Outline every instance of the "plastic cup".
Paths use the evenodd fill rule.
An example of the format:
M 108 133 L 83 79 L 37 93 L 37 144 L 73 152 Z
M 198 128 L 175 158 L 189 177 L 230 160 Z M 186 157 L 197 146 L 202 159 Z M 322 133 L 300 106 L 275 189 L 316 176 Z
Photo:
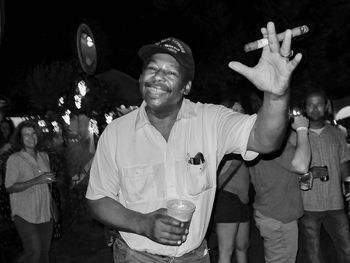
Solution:
M 184 222 L 186 227 L 188 227 L 190 223 L 191 219 L 196 207 L 194 203 L 190 201 L 181 199 L 174 199 L 167 201 L 166 206 L 168 215 L 182 222 Z
M 350 193 L 350 176 L 349 176 L 345 178 L 344 182 L 344 186 L 345 194 L 346 194 Z
M 304 191 L 308 191 L 308 190 L 312 189 L 313 183 L 313 177 L 311 172 L 309 172 L 300 176 L 300 189 Z

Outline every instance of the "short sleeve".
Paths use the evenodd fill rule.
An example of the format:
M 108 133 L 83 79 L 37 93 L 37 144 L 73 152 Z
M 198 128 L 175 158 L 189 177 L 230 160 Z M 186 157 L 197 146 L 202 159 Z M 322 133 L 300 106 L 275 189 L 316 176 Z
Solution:
M 118 170 L 115 158 L 116 146 L 116 139 L 113 135 L 111 131 L 106 129 L 99 139 L 98 145 L 93 160 L 90 172 L 90 176 L 87 190 L 86 194 L 86 198 L 93 200 L 96 200 L 105 197 L 109 197 L 115 200 L 118 200 L 119 185 L 118 174 Z
M 5 186 L 5 188 L 9 188 L 10 187 L 18 181 L 19 173 L 19 163 L 18 159 L 15 155 L 11 155 L 7 161 L 6 166 Z
M 241 154 L 244 160 L 252 160 L 258 156 L 258 152 L 248 151 L 247 146 L 250 134 L 253 127 L 255 123 L 257 116 L 256 114 L 250 115 L 237 113 L 224 107 L 223 107 L 219 114 L 218 125 L 218 150 L 223 149 L 225 153 L 218 153 L 223 155 L 230 153 Z

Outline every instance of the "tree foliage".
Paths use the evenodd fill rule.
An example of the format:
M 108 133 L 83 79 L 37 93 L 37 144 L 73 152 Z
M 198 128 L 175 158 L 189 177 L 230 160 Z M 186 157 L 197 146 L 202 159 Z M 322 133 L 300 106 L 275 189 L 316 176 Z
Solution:
M 27 91 L 30 99 L 30 104 L 34 112 L 38 112 L 40 114 L 45 114 L 49 110 L 58 110 L 58 99 L 63 96 L 67 97 L 66 96 L 71 93 L 71 90 L 74 82 L 79 74 L 78 68 L 74 64 L 67 62 L 63 62 L 58 61 L 48 64 L 40 64 L 27 76 L 26 81 L 28 89 Z

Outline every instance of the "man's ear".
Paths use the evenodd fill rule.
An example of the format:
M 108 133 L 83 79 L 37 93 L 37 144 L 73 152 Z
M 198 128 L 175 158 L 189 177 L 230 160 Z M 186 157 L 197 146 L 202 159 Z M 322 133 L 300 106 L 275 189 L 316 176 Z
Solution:
M 188 81 L 186 85 L 183 90 L 183 94 L 186 95 L 188 95 L 191 89 L 192 81 Z

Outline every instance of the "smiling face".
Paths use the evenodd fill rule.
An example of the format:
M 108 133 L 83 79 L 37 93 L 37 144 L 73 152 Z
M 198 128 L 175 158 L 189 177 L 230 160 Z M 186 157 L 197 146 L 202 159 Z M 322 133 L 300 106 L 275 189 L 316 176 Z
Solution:
M 34 150 L 38 142 L 38 136 L 34 128 L 30 127 L 24 127 L 21 131 L 21 136 L 23 141 L 24 149 L 29 150 Z
M 183 78 L 183 69 L 173 56 L 166 54 L 154 54 L 148 61 L 145 66 L 139 80 L 140 84 L 140 90 L 144 100 L 147 104 L 147 108 L 153 112 L 159 114 L 166 114 L 176 113 L 180 109 L 183 97 L 185 95 L 190 91 L 191 83 L 192 82 L 184 83 Z

